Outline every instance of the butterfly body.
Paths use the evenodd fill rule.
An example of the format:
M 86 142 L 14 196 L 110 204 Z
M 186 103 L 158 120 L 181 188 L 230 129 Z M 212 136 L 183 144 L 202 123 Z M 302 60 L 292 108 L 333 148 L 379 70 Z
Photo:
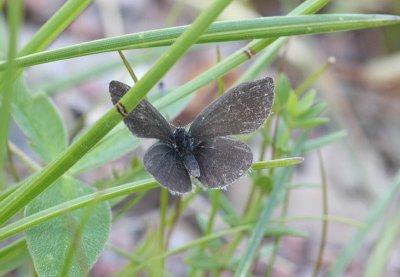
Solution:
M 134 110 L 129 113 L 124 119 L 125 124 L 135 136 L 145 138 L 155 138 L 160 140 L 146 151 L 143 159 L 145 168 L 163 186 L 173 193 L 182 194 L 192 191 L 191 176 L 199 180 L 202 185 L 208 189 L 224 188 L 242 176 L 251 166 L 253 159 L 251 149 L 244 143 L 237 139 L 230 137 L 230 135 L 247 134 L 255 131 L 264 123 L 270 112 L 273 103 L 274 93 L 274 85 L 271 78 L 266 78 L 241 84 L 231 89 L 204 109 L 193 121 L 187 131 L 184 127 L 176 127 L 168 123 L 160 113 L 145 99 L 140 102 Z M 111 81 L 110 86 L 110 93 L 113 104 L 117 106 L 118 101 L 131 87 L 117 81 Z
M 191 175 L 196 178 L 200 177 L 200 170 L 199 165 L 194 155 L 194 150 L 198 145 L 195 141 L 186 131 L 184 127 L 177 127 L 173 134 L 173 141 L 172 146 L 182 160 L 184 164 L 186 169 L 189 173 Z

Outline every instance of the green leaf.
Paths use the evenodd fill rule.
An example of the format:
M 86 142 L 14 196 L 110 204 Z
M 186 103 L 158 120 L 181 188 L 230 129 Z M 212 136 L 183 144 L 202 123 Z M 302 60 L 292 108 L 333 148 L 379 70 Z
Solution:
M 33 149 L 43 160 L 48 162 L 52 160 L 67 147 L 67 135 L 63 121 L 57 109 L 47 96 L 41 93 L 31 93 L 21 81 L 16 83 L 17 90 L 12 107 L 12 114 L 16 122 L 27 137 Z
M 12 243 L 1 249 L 0 250 L 0 276 L 4 276 L 8 273 L 17 268 L 28 263 L 30 260 L 29 254 L 27 250 L 26 239 L 20 239 Z
M 308 112 L 311 107 L 313 104 L 316 94 L 316 90 L 311 90 L 305 95 L 301 98 L 298 104 L 298 110 L 297 117 L 299 117 L 303 115 L 304 113 Z
M 0 228 L 0 240 L 2 240 L 23 231 L 38 225 L 46 221 L 72 211 L 90 206 L 94 203 L 97 202 L 105 201 L 137 192 L 146 191 L 160 186 L 154 179 L 147 179 L 103 190 L 101 194 L 97 192 L 82 196 L 44 210 L 42 211 L 26 217 Z
M 336 141 L 344 138 L 347 136 L 347 132 L 342 130 L 340 131 L 335 132 L 319 137 L 314 139 L 310 139 L 304 143 L 302 151 L 307 152 L 323 146 L 326 145 L 330 144 Z
M 276 101 L 279 107 L 283 107 L 286 103 L 288 101 L 290 90 L 291 92 L 291 86 L 290 82 L 285 74 L 280 74 L 277 82 L 275 91 L 276 95 Z
M 298 119 L 310 119 L 316 117 L 326 110 L 327 106 L 328 106 L 326 102 L 320 102 L 315 104 L 311 107 L 305 112 L 298 116 Z
M 296 118 L 298 111 L 298 97 L 295 93 L 291 92 L 289 95 L 286 107 L 286 111 L 287 111 L 291 118 Z
M 39 276 L 60 276 L 64 267 L 64 264 L 70 252 L 70 247 L 74 248 L 71 262 L 67 276 L 86 276 L 89 270 L 94 264 L 102 250 L 107 240 L 111 225 L 110 210 L 109 206 L 107 202 L 94 203 L 95 207 L 91 206 L 72 212 L 63 215 L 45 222 L 39 225 L 27 230 L 27 238 L 28 248 L 34 262 L 35 268 Z M 63 178 L 40 195 L 28 205 L 25 212 L 26 216 L 29 216 L 46 209 L 75 198 L 96 192 L 93 188 L 87 186 L 73 179 L 69 179 Z M 85 224 L 82 229 L 80 225 L 83 221 Z M 76 238 L 81 238 L 77 242 Z
M 329 119 L 325 117 L 317 117 L 317 118 L 302 120 L 298 120 L 290 123 L 292 127 L 305 128 L 314 128 L 321 125 L 325 124 L 329 122 Z
M 278 159 L 267 161 L 262 161 L 253 163 L 252 167 L 250 167 L 254 170 L 258 170 L 268 168 L 283 167 L 300 164 L 301 163 L 305 160 L 304 159 L 303 157 L 292 157 L 290 158 L 286 158 Z
M 263 191 L 267 193 L 269 193 L 272 191 L 273 187 L 273 183 L 271 177 L 267 175 L 257 175 L 254 181 L 254 185 L 258 187 Z

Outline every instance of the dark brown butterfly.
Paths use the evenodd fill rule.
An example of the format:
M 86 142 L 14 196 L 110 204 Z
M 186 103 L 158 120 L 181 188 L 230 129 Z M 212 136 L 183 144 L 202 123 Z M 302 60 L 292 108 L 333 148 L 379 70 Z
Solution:
M 191 177 L 198 179 L 205 188 L 209 189 L 222 188 L 230 184 L 243 175 L 251 166 L 253 158 L 250 148 L 244 143 L 237 139 L 228 136 L 230 135 L 247 134 L 253 132 L 263 124 L 270 113 L 274 97 L 274 84 L 271 78 L 267 77 L 262 79 L 243 83 L 231 89 L 204 109 L 194 120 L 188 129 L 171 125 L 147 100 L 142 100 L 136 108 L 125 117 L 124 122 L 129 129 L 135 136 L 145 138 L 154 138 L 159 140 L 144 155 L 144 165 L 148 172 L 154 176 L 157 181 L 171 192 L 180 194 L 192 191 L 192 184 Z M 119 100 L 131 87 L 118 81 L 111 81 L 109 89 L 114 106 Z

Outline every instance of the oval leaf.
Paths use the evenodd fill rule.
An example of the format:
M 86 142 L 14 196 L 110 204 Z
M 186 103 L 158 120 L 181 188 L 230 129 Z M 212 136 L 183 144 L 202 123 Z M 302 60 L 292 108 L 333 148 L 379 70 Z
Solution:
M 12 114 L 15 121 L 27 137 L 33 149 L 43 160 L 48 162 L 52 160 L 67 147 L 67 133 L 61 117 L 57 109 L 50 99 L 45 95 L 41 93 L 30 93 L 23 82 L 19 81 L 16 85 L 17 86 L 15 98 L 12 107 Z
M 67 276 L 86 276 L 101 252 L 107 240 L 111 222 L 109 206 L 107 202 L 103 202 L 94 207 L 89 207 L 72 212 L 45 222 L 27 231 L 27 238 L 28 248 L 34 262 L 35 268 L 39 276 L 61 276 L 65 266 L 65 262 L 70 259 Z M 87 186 L 71 178 L 63 178 L 40 195 L 28 205 L 25 211 L 26 217 L 45 209 L 75 198 L 91 193 L 96 191 L 92 188 Z

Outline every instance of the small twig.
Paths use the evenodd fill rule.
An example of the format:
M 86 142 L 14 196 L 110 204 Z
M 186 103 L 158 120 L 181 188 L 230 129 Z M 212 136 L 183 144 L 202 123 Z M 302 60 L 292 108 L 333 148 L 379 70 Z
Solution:
M 320 270 L 322 264 L 324 251 L 326 243 L 328 222 L 324 220 L 322 223 L 321 238 L 319 248 L 317 261 L 316 261 L 312 276 L 314 277 L 318 276 L 318 274 Z M 324 218 L 328 216 L 328 196 L 327 189 L 326 174 L 322 157 L 321 151 L 318 149 L 317 154 L 318 152 L 318 157 L 320 165 L 320 170 L 322 182 L 322 194 L 323 206 L 322 206 Z
M 20 181 L 20 178 L 17 170 L 15 166 L 15 164 L 13 160 L 13 156 L 10 148 L 10 144 L 8 141 L 7 146 L 7 150 L 9 163 L 11 174 L 13 177 L 16 183 Z
M 135 84 L 138 80 L 138 79 L 129 63 L 125 56 L 121 50 L 118 50 L 118 52 L 125 66 L 134 82 Z

